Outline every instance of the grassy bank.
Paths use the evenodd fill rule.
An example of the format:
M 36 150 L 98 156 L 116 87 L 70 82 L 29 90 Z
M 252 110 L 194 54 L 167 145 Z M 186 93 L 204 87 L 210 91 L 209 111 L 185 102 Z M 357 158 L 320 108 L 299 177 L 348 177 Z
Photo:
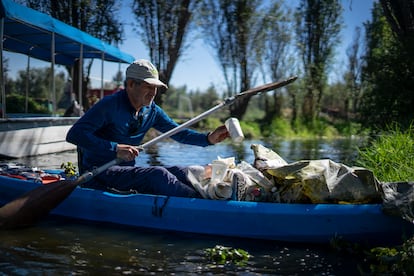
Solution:
M 307 122 L 298 119 L 292 122 L 285 118 L 275 118 L 270 125 L 261 127 L 262 134 L 266 137 L 271 137 L 275 136 L 289 139 L 290 138 L 321 138 L 319 137 L 329 138 L 345 137 L 355 135 L 366 135 L 367 131 L 362 130 L 359 124 L 352 122 L 347 122 L 343 120 L 339 120 L 334 122 L 322 118 Z
M 359 157 L 357 161 L 358 165 L 372 170 L 378 179 L 383 182 L 414 181 L 414 124 L 412 127 L 406 130 L 401 130 L 398 126 L 393 126 L 372 139 L 372 140 L 367 147 L 359 150 Z
M 286 118 L 276 118 L 269 124 L 264 124 L 258 120 L 240 120 L 240 124 L 244 134 L 247 139 L 278 138 L 292 139 L 295 138 L 309 139 L 316 138 L 333 138 L 355 136 L 367 136 L 369 131 L 361 128 L 361 126 L 357 123 L 351 122 L 347 122 L 343 120 L 338 120 L 334 122 L 322 118 L 311 122 L 304 122 L 300 120 L 297 120 L 293 122 Z M 201 121 L 194 127 L 202 131 L 209 131 L 222 124 L 224 119 L 220 119 L 212 116 Z
M 402 130 L 396 126 L 389 127 L 389 129 L 374 137 L 367 147 L 360 150 L 357 162 L 360 166 L 364 167 L 373 171 L 378 180 L 384 182 L 414 182 L 414 124 L 408 130 Z M 405 241 L 402 245 L 394 247 L 376 247 L 360 252 L 369 263 L 370 275 L 414 275 L 414 236 Z

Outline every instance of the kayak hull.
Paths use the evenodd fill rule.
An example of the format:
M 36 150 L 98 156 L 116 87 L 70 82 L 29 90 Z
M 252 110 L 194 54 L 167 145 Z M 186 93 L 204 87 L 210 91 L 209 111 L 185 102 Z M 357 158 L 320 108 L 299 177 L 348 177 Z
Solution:
M 122 195 L 78 187 L 62 203 L 52 210 L 50 214 L 94 222 L 107 223 L 162 230 L 224 236 L 242 238 L 308 243 L 328 243 L 335 238 L 341 238 L 347 241 L 369 243 L 390 243 L 401 242 L 414 233 L 414 226 L 401 218 L 386 215 L 382 213 L 380 204 L 301 204 L 269 203 L 238 201 L 226 201 L 160 196 L 140 194 Z M 34 189 L 41 185 L 33 182 L 0 176 L 0 207 L 25 193 Z

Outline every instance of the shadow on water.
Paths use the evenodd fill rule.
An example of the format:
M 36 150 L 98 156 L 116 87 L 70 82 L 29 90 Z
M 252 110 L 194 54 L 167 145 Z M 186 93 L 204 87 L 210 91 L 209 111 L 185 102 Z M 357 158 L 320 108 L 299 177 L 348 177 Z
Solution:
M 260 275 L 356 275 L 358 271 L 357 260 L 349 256 L 341 256 L 332 251 L 328 246 L 282 243 L 256 240 L 240 239 L 201 235 L 149 230 L 125 227 L 87 223 L 80 221 L 51 218 L 35 227 L 11 232 L 3 232 L 0 241 L 0 271 L 9 275 L 64 275 L 68 274 L 81 275 L 103 273 L 111 275 L 140 274 L 164 275 L 213 274 L 225 275 L 229 274 Z M 230 262 L 222 264 L 215 263 L 206 256 L 205 250 L 220 245 L 247 250 L 253 256 L 245 264 L 241 265 Z

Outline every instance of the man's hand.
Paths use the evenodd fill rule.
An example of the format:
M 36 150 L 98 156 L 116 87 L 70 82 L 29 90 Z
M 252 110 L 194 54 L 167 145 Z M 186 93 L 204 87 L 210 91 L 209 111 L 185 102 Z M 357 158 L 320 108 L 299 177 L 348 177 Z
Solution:
M 208 137 L 208 141 L 212 144 L 215 144 L 220 142 L 229 137 L 230 137 L 230 135 L 227 129 L 224 125 L 222 125 L 214 130 L 214 131 L 209 133 Z
M 130 145 L 120 144 L 118 144 L 117 147 L 116 152 L 117 150 L 117 158 L 119 158 L 127 162 L 129 161 L 133 161 L 139 154 L 139 150 L 135 147 Z

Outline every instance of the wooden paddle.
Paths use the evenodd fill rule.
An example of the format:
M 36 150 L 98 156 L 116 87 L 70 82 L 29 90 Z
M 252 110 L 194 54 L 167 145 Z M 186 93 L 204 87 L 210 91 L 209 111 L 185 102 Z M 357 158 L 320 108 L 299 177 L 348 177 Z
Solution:
M 79 185 L 84 183 L 106 170 L 110 167 L 120 163 L 122 159 L 115 159 L 90 172 L 85 173 L 75 180 L 67 180 L 57 181 L 46 185 L 42 185 L 31 191 L 12 201 L 0 208 L 0 229 L 9 229 L 25 227 L 32 225 L 45 216 L 71 194 L 74 189 Z M 207 111 L 163 134 L 139 146 L 138 149 L 144 149 L 156 143 L 162 139 L 167 138 L 177 133 L 183 129 L 198 122 L 219 109 L 223 107 L 231 104 L 241 97 L 249 95 L 254 95 L 263 92 L 271 91 L 289 84 L 297 79 L 297 77 L 291 77 L 291 78 L 281 81 L 264 85 L 251 89 L 245 91 L 234 96 L 228 98 L 223 102 Z
M 37 222 L 40 218 L 45 216 L 71 194 L 74 189 L 79 185 L 88 181 L 100 173 L 112 166 L 121 162 L 123 160 L 117 159 L 107 163 L 91 172 L 86 172 L 75 180 L 68 180 L 56 181 L 45 185 L 41 185 L 37 188 L 26 193 L 20 197 L 8 203 L 0 208 L 0 229 L 9 229 L 20 228 L 32 225 Z

